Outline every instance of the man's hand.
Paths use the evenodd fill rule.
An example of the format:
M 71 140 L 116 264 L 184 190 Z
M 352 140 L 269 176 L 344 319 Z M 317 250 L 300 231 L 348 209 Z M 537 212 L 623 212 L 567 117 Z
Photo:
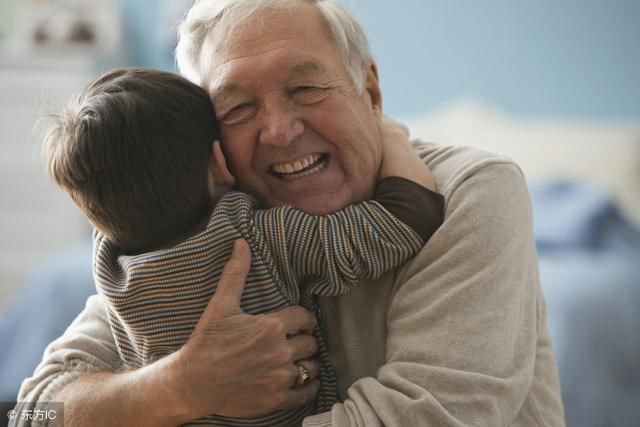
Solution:
M 235 241 L 233 253 L 226 265 L 215 293 L 189 339 L 182 349 L 167 357 L 173 393 L 183 413 L 193 419 L 212 414 L 233 417 L 250 417 L 300 406 L 314 399 L 320 386 L 317 379 L 302 387 L 294 387 L 299 372 L 294 362 L 298 360 L 308 369 L 313 379 L 318 376 L 318 363 L 307 359 L 317 351 L 316 340 L 311 334 L 316 322 L 314 314 L 300 307 L 290 307 L 274 313 L 261 315 L 248 315 L 240 309 L 240 300 L 251 261 L 250 249 L 244 240 Z

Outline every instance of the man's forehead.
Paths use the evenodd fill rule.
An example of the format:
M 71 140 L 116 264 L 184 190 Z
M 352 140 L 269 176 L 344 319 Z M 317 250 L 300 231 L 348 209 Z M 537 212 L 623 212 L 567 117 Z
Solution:
M 223 98 L 242 93 L 244 91 L 242 83 L 232 81 L 231 70 L 227 67 L 222 66 L 217 70 L 220 72 L 218 76 L 212 76 L 211 82 L 208 88 L 210 95 L 213 99 Z M 328 76 L 328 71 L 325 66 L 317 62 L 309 60 L 302 60 L 294 63 L 287 67 L 282 75 L 285 82 L 291 81 L 297 78 L 322 78 Z M 260 73 L 256 71 L 256 79 L 260 79 Z
M 317 51 L 327 47 L 335 48 L 331 32 L 316 5 L 306 1 L 301 2 L 293 1 L 288 9 L 284 10 L 266 8 L 255 12 L 238 20 L 231 19 L 230 16 L 223 16 L 219 23 L 206 35 L 203 46 L 200 69 L 205 71 L 203 82 L 211 95 L 227 82 L 227 76 L 232 70 L 235 79 L 236 70 L 232 63 L 238 58 L 255 56 L 259 57 L 264 53 L 273 50 L 285 51 L 296 46 L 302 51 L 294 54 L 303 57 L 295 64 L 283 64 L 282 73 L 301 75 L 317 75 L 330 70 L 324 70 L 318 59 L 309 61 L 306 52 L 313 57 Z M 257 78 L 259 64 L 250 64 L 249 71 L 244 70 L 250 79 Z

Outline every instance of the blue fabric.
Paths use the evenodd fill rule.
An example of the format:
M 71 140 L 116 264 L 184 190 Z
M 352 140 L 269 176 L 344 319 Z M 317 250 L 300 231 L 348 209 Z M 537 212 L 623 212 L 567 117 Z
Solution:
M 559 181 L 534 185 L 530 188 L 534 214 L 534 232 L 538 249 L 544 251 L 555 249 L 572 249 L 581 251 L 591 249 L 611 250 L 615 248 L 636 250 L 640 245 L 640 233 L 623 216 L 611 197 L 604 189 L 566 181 Z
M 83 308 L 87 298 L 95 292 L 91 271 L 91 242 L 89 240 L 67 249 L 52 257 L 27 276 L 21 292 L 9 306 L 8 310 L 0 320 L 0 396 L 0 401 L 13 401 L 16 397 L 18 389 L 23 379 L 30 376 L 41 359 L 45 346 L 63 333 L 66 328 Z
M 539 258 L 541 280 L 548 307 L 548 324 L 558 364 L 568 426 L 592 427 L 601 426 L 637 426 L 640 418 L 640 322 L 640 270 L 634 265 L 639 259 L 623 258 L 611 252 L 567 252 L 550 256 L 541 251 Z
M 640 231 L 626 220 L 607 193 L 599 189 L 570 182 L 557 182 L 532 186 L 531 191 L 534 214 L 534 227 L 539 255 L 541 284 L 546 297 L 548 312 L 548 324 L 558 363 L 568 426 L 594 427 L 617 426 L 636 426 L 640 417 L 640 335 L 637 331 L 640 326 L 640 270 L 637 265 L 640 261 Z

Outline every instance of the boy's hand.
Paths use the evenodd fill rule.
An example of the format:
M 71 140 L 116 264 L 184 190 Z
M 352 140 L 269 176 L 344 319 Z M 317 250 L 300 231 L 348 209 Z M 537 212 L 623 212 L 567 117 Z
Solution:
M 383 116 L 381 124 L 382 141 L 382 161 L 379 173 L 379 180 L 387 177 L 394 176 L 404 178 L 417 183 L 433 191 L 436 191 L 436 186 L 432 175 L 429 169 L 414 151 L 409 142 L 409 130 L 407 126 L 387 116 Z
M 383 139 L 392 143 L 400 141 L 408 143 L 410 135 L 410 131 L 406 125 L 388 116 L 384 115 L 382 119 L 382 129 Z

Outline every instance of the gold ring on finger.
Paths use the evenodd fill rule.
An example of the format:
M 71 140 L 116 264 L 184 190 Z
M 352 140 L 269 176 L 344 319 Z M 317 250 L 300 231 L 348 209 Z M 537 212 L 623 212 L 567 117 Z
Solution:
M 297 380 L 296 381 L 296 385 L 300 385 L 301 386 L 305 385 L 309 383 L 311 379 L 311 376 L 309 371 L 303 364 L 299 362 L 295 362 L 298 372 Z

